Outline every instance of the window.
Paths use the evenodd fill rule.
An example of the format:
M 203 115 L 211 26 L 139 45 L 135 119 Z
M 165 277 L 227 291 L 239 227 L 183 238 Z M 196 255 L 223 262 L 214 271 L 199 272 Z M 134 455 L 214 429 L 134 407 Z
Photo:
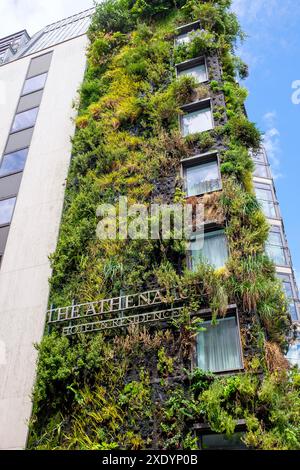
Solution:
M 252 153 L 252 157 L 255 162 L 258 162 L 262 164 L 267 164 L 267 160 L 264 149 L 260 149 L 258 152 L 254 153 Z
M 183 115 L 182 120 L 182 125 L 183 135 L 186 136 L 192 134 L 209 130 L 213 128 L 213 120 L 211 108 L 209 105 L 200 109 L 193 111 L 187 113 Z
M 28 78 L 43 74 L 44 73 L 48 71 L 50 67 L 52 56 L 52 52 L 45 54 L 39 56 L 32 59 L 30 65 L 28 72 Z
M 296 292 L 296 288 L 294 286 L 294 282 L 289 274 L 278 274 L 279 279 L 282 281 L 283 289 L 289 302 L 289 310 L 291 318 L 294 321 L 298 321 L 299 319 L 298 309 L 295 300 L 297 296 Z
M 297 336 L 297 338 L 295 339 L 291 345 L 287 355 L 287 358 L 292 365 L 298 365 L 299 369 L 300 367 L 300 334 L 298 331 Z
M 29 147 L 33 133 L 33 128 L 29 128 L 29 129 L 24 130 L 10 135 L 5 149 L 5 154 L 8 154 L 24 148 Z
M 45 84 L 47 75 L 47 73 L 46 73 L 27 79 L 25 82 L 23 90 L 22 95 L 34 92 L 43 88 Z
M 178 76 L 189 76 L 195 78 L 198 83 L 201 83 L 207 81 L 208 79 L 207 71 L 205 63 L 202 63 L 189 68 L 182 69 L 182 70 L 178 69 Z
M 191 35 L 190 37 L 191 32 L 186 32 L 181 34 L 180 34 L 176 37 L 175 42 L 176 46 L 177 46 L 189 43 L 191 40 Z
M 240 339 L 239 337 L 237 321 L 236 317 L 230 317 L 224 319 L 218 320 L 217 324 L 213 325 L 211 321 L 204 322 L 203 326 L 206 330 L 200 332 L 197 337 L 197 366 L 204 371 L 217 372 L 222 372 L 238 370 L 243 368 L 241 353 Z
M 185 175 L 187 197 L 193 196 L 200 195 L 208 192 L 220 190 L 221 186 L 220 177 L 218 163 L 217 159 L 213 159 L 215 160 L 204 163 L 199 164 L 192 166 L 186 167 L 184 171 Z
M 268 166 L 264 164 L 260 164 L 256 163 L 254 172 L 254 176 L 264 178 L 269 178 L 271 177 L 269 168 Z
M 210 434 L 202 435 L 200 439 L 201 449 L 206 450 L 240 450 L 247 449 L 247 446 L 243 443 L 242 438 L 244 434 L 243 432 L 238 432 L 233 434 L 233 436 L 229 438 L 222 434 Z
M 214 230 L 216 231 L 206 232 L 203 234 L 198 234 L 194 235 L 190 242 L 190 260 L 191 268 L 194 272 L 197 268 L 197 265 L 202 262 L 207 262 L 217 269 L 222 267 L 226 264 L 228 257 L 228 252 L 226 238 L 224 230 Z
M 186 44 L 191 41 L 192 37 L 192 34 L 200 28 L 200 23 L 201 22 L 197 21 L 196 22 L 188 24 L 182 26 L 177 29 L 177 35 L 175 39 L 175 45 L 178 46 Z
M 18 172 L 23 170 L 24 168 L 28 152 L 28 149 L 23 149 L 3 156 L 2 163 L 1 161 L 0 168 L 0 177 L 12 173 Z
M 43 90 L 39 90 L 39 91 L 25 95 L 20 98 L 19 104 L 17 109 L 17 113 L 20 113 L 39 106 L 40 105 L 43 93 Z
M 0 225 L 5 225 L 10 223 L 11 221 L 12 216 L 16 200 L 15 196 L 14 198 L 7 199 L 3 200 L 0 201 Z
M 270 231 L 268 241 L 266 247 L 266 251 L 269 257 L 274 261 L 275 265 L 280 266 L 286 266 L 289 264 L 288 262 L 286 250 L 284 246 L 283 236 L 280 227 L 272 227 Z
M 256 187 L 256 196 L 262 207 L 262 209 L 266 217 L 272 218 L 276 218 L 277 216 L 277 212 L 275 203 L 271 186 L 269 185 L 259 185 L 257 186 Z
M 27 111 L 19 113 L 15 117 L 11 132 L 15 132 L 32 127 L 33 127 L 36 121 L 37 116 L 39 108 L 34 108 Z

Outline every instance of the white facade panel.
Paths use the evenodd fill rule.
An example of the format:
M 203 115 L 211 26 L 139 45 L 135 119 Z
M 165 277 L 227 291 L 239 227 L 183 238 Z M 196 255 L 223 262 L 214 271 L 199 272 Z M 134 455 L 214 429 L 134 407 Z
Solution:
M 65 184 L 71 156 L 71 137 L 74 133 L 74 112 L 72 105 L 85 71 L 87 36 L 81 36 L 49 49 L 54 51 L 50 68 L 32 139 L 14 213 L 0 272 L 0 445 L 0 449 L 23 449 L 26 445 L 28 428 L 27 424 L 31 413 L 31 394 L 35 378 L 37 354 L 33 344 L 40 342 L 43 334 L 49 293 L 48 280 L 51 274 L 48 256 L 54 251 L 56 246 L 64 198 Z M 30 60 L 35 54 L 12 62 L 0 68 L 0 82 L 4 84 L 5 98 L 0 104 L 0 151 L 3 152 Z

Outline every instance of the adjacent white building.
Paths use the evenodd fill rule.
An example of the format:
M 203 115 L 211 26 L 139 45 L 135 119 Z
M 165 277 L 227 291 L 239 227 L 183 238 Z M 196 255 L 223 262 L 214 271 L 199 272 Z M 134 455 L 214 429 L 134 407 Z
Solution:
M 71 138 L 74 133 L 74 109 L 72 105 L 84 75 L 86 63 L 87 32 L 93 11 L 92 9 L 48 26 L 31 38 L 25 30 L 0 40 L 0 256 L 1 260 L 0 279 L 0 449 L 25 449 L 31 410 L 31 394 L 35 379 L 37 354 L 33 344 L 40 342 L 43 334 L 49 293 L 48 280 L 51 274 L 49 256 L 55 249 L 57 241 L 63 205 L 65 186 L 71 155 Z

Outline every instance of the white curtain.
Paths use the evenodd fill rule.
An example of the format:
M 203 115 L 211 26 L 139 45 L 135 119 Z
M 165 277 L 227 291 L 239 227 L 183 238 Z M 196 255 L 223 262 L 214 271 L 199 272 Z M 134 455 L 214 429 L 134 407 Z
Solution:
M 212 129 L 213 127 L 212 113 L 210 107 L 202 109 L 187 114 L 183 116 L 183 132 L 184 136 L 195 133 L 202 132 Z
M 202 261 L 207 262 L 213 266 L 217 269 L 224 266 L 228 258 L 228 253 L 225 232 L 222 230 L 217 231 L 205 233 L 203 246 L 199 251 L 197 248 L 197 238 L 191 242 L 191 247 L 192 269 L 196 270 L 198 263 Z
M 237 321 L 235 317 L 230 317 L 218 321 L 217 325 L 212 326 L 211 322 L 204 322 L 203 326 L 206 330 L 199 333 L 198 336 L 198 345 L 197 349 L 198 355 L 198 367 L 204 371 L 219 372 L 241 369 L 242 365 L 239 339 L 237 327 Z
M 219 189 L 219 181 L 218 164 L 216 160 L 199 165 L 186 168 L 186 174 L 187 196 L 193 196 L 198 195 L 204 193 L 211 186 L 206 182 L 215 182 L 215 186 Z M 212 185 L 211 185 L 213 190 L 213 183 Z

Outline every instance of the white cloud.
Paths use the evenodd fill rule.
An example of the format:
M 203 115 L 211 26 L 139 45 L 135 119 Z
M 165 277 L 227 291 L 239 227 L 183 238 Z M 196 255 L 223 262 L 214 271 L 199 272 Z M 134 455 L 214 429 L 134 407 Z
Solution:
M 263 118 L 267 129 L 263 138 L 263 143 L 270 161 L 271 166 L 274 179 L 277 179 L 283 175 L 280 172 L 280 156 L 281 152 L 280 141 L 280 133 L 276 126 L 277 116 L 276 111 L 268 112 L 263 116 Z
M 289 15 L 292 10 L 298 7 L 295 4 L 295 0 L 233 0 L 232 7 L 233 11 L 240 17 L 246 20 L 246 21 L 261 20 L 265 22 L 267 17 L 272 18 L 275 16 L 284 16 Z
M 0 37 L 4 37 L 8 35 L 23 29 L 26 29 L 31 36 L 47 25 L 51 23 L 80 12 L 93 6 L 93 0 L 53 0 L 49 1 L 45 0 L 1 0 L 0 5 L 0 14 L 1 22 Z

